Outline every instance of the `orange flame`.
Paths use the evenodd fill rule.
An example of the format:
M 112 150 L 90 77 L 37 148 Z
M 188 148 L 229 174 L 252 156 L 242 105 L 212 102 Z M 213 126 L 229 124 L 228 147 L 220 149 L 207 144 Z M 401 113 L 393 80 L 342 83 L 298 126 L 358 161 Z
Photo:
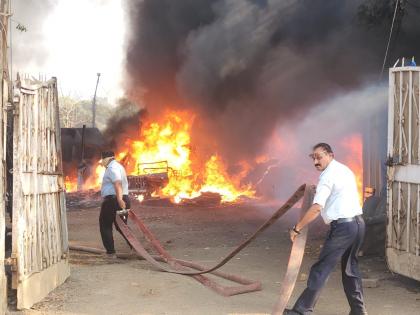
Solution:
M 68 176 L 65 176 L 65 180 L 64 183 L 66 192 L 72 192 L 77 191 L 77 179 L 72 179 Z
M 347 154 L 343 162 L 354 172 L 358 189 L 360 202 L 363 203 L 363 143 L 361 134 L 354 134 L 350 136 L 343 139 L 341 143 L 342 147 L 347 150 Z
M 170 197 L 175 202 L 179 202 L 183 199 L 194 198 L 200 196 L 202 192 L 212 192 L 219 193 L 223 201 L 233 201 L 240 196 L 254 196 L 254 192 L 249 185 L 242 185 L 241 181 L 251 167 L 245 162 L 240 162 L 241 171 L 235 176 L 230 176 L 220 156 L 215 154 L 206 159 L 202 160 L 195 155 L 192 149 L 190 133 L 194 116 L 185 112 L 167 112 L 161 122 L 150 122 L 143 124 L 138 139 L 128 139 L 123 147 L 116 155 L 117 159 L 123 161 L 128 175 L 141 175 L 153 173 L 161 173 L 168 172 L 169 182 L 158 194 L 162 196 Z M 98 166 L 95 175 L 86 183 L 84 187 L 99 187 L 103 172 Z

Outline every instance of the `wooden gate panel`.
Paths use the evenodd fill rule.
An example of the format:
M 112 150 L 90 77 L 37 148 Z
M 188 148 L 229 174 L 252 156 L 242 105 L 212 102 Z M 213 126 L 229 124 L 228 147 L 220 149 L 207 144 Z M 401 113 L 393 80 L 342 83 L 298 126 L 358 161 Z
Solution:
M 23 80 L 18 87 L 20 92 L 15 116 L 14 143 L 14 194 L 13 207 L 14 211 L 13 250 L 13 255 L 17 260 L 17 270 L 13 274 L 13 282 L 18 294 L 18 309 L 28 308 L 46 296 L 50 291 L 63 282 L 69 275 L 67 228 L 60 146 L 60 129 L 58 121 L 58 108 L 56 79 L 45 82 Z
M 389 83 L 390 81 L 388 123 L 388 157 L 387 178 L 388 210 L 387 245 L 387 259 L 391 270 L 415 279 L 420 280 L 420 257 L 419 253 L 420 247 L 419 233 L 420 225 L 419 221 L 420 211 L 420 108 L 420 67 L 398 67 L 390 69 Z
M 5 119 L 6 115 L 4 111 L 5 106 L 8 100 L 8 84 L 2 74 L 0 77 L 0 150 L 0 315 L 6 314 L 5 313 L 7 306 L 6 292 L 7 282 L 4 270 L 5 252 L 5 189 L 6 185 L 5 174 L 6 167 L 5 158 Z M 0 59 L 3 59 L 3 54 L 0 54 Z M 7 19 L 0 17 L 4 22 Z M 2 40 L 4 39 L 2 34 L 1 36 Z

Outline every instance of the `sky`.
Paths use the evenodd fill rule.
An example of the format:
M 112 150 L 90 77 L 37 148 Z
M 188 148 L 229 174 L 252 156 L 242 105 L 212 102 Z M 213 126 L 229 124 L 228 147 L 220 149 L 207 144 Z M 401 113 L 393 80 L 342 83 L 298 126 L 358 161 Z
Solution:
M 18 72 L 32 75 L 38 78 L 40 73 L 47 78 L 54 76 L 58 78 L 60 95 L 88 99 L 93 97 L 97 77 L 97 73 L 101 73 L 97 97 L 106 97 L 112 102 L 123 94 L 122 88 L 124 72 L 125 38 L 126 31 L 124 11 L 122 5 L 123 0 L 12 0 L 12 64 L 14 73 Z M 15 29 L 18 24 L 23 24 L 28 31 L 22 32 Z

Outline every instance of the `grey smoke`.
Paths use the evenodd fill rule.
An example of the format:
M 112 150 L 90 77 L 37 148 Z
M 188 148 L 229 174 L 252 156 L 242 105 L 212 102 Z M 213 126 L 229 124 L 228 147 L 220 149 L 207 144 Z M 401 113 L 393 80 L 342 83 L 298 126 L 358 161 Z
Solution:
M 194 125 L 194 136 L 198 139 L 204 139 L 201 134 L 211 134 L 217 144 L 215 148 L 230 162 L 253 157 L 264 148 L 271 133 L 279 125 L 299 121 L 306 117 L 312 108 L 326 100 L 358 89 L 377 81 L 379 75 L 392 16 L 394 1 L 378 0 L 374 1 L 298 0 L 283 1 L 277 0 L 200 0 L 128 0 L 130 19 L 130 39 L 127 52 L 128 94 L 133 98 L 143 99 L 152 116 L 168 106 L 177 109 L 192 109 L 203 117 Z M 398 38 L 389 59 L 392 64 L 397 56 L 410 56 L 418 54 L 418 41 L 413 40 L 420 35 L 420 17 L 415 10 L 405 8 L 402 23 L 398 23 Z M 200 146 L 207 145 L 201 141 Z
M 12 14 L 13 12 L 11 27 L 13 56 L 12 60 L 14 69 L 18 71 L 25 71 L 26 66 L 30 64 L 36 64 L 41 70 L 48 57 L 48 49 L 44 43 L 44 38 L 42 26 L 44 21 L 53 9 L 57 1 L 55 0 L 45 0 L 41 1 L 33 0 L 14 0 L 12 3 Z M 18 24 L 23 25 L 27 30 L 23 32 L 16 29 Z
M 369 127 L 379 128 L 378 134 L 383 136 L 382 141 L 379 145 L 380 149 L 386 148 L 386 114 L 387 106 L 388 88 L 386 84 L 370 85 L 356 91 L 352 91 L 319 103 L 307 112 L 306 117 L 299 122 L 287 122 L 276 128 L 275 132 L 281 140 L 283 144 L 279 146 L 266 145 L 265 151 L 278 158 L 278 167 L 267 175 L 259 189 L 272 197 L 286 198 L 294 188 L 305 182 L 316 183 L 319 173 L 314 169 L 312 161 L 308 157 L 314 143 L 325 142 L 330 144 L 338 161 L 347 162 L 349 151 L 343 144 L 343 140 L 356 134 L 363 137 Z M 375 126 L 374 116 L 381 115 L 381 123 Z

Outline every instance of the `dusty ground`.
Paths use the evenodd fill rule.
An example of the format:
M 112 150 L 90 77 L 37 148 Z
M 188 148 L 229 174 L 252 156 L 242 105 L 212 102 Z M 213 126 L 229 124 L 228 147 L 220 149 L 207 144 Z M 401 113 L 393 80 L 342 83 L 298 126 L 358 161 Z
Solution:
M 234 273 L 253 279 L 260 279 L 263 284 L 263 291 L 226 298 L 219 296 L 189 277 L 168 274 L 154 271 L 146 262 L 133 259 L 120 261 L 113 263 L 94 255 L 71 252 L 71 276 L 66 283 L 52 293 L 43 301 L 24 314 L 170 314 L 269 314 L 277 298 L 290 248 L 287 230 L 294 220 L 295 211 L 279 221 L 222 269 Z M 178 258 L 195 261 L 211 266 L 216 262 L 259 226 L 273 211 L 275 207 L 249 206 L 210 208 L 145 207 L 136 205 L 136 211 L 145 221 L 171 253 Z M 366 301 L 370 315 L 418 314 L 420 307 L 420 283 L 389 273 L 383 259 L 362 257 L 361 262 L 364 278 L 380 278 L 378 288 L 365 288 Z M 99 207 L 84 209 L 72 209 L 68 212 L 69 238 L 82 244 L 102 248 L 97 224 Z M 348 314 L 348 306 L 342 289 L 340 271 L 336 270 L 332 275 L 318 303 L 315 314 L 330 315 Z M 304 264 L 291 300 L 291 305 L 304 287 L 309 268 L 316 258 L 325 231 L 319 230 L 322 225 L 318 224 L 310 232 Z M 117 251 L 128 252 L 128 247 L 119 235 L 115 234 Z M 22 312 L 10 312 L 10 314 L 23 314 Z

